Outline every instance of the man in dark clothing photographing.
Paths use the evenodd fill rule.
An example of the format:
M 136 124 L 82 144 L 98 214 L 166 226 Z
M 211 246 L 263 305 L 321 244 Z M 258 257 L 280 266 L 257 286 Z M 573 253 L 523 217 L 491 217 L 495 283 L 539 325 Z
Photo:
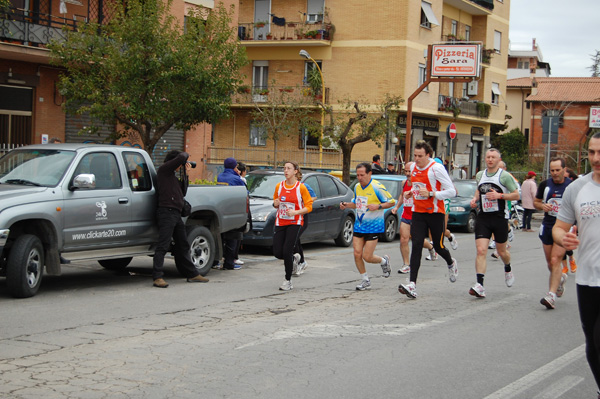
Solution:
M 184 203 L 184 197 L 187 190 L 187 182 L 180 182 L 175 173 L 181 166 L 185 168 L 189 154 L 175 150 L 166 155 L 164 162 L 157 170 L 157 190 L 158 196 L 157 223 L 159 227 L 159 236 L 153 260 L 153 274 L 154 286 L 160 288 L 167 288 L 168 284 L 164 279 L 163 265 L 165 255 L 169 249 L 172 238 L 175 244 L 173 251 L 178 270 L 184 271 L 188 282 L 208 282 L 208 279 L 200 275 L 190 257 L 190 246 L 187 240 L 185 226 L 181 217 L 181 213 Z

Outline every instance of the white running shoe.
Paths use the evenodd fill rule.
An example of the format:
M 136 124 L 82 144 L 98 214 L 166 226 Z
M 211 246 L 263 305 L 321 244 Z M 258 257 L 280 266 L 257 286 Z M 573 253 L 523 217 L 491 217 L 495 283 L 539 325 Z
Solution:
M 406 265 L 405 263 L 398 271 L 398 273 L 403 274 L 409 273 L 410 271 L 410 265 Z
M 293 256 L 293 265 L 292 274 L 294 275 L 298 275 L 298 265 L 300 262 L 301 257 L 299 253 L 295 253 Z
M 398 288 L 399 292 L 405 295 L 409 298 L 412 299 L 416 299 L 417 297 L 416 286 L 414 282 L 410 282 L 407 284 L 400 284 Z
M 382 258 L 384 262 L 381 266 L 383 273 L 383 277 L 387 278 L 390 276 L 391 270 L 390 259 L 388 255 L 384 255 Z
M 356 290 L 363 291 L 371 288 L 370 280 L 364 278 L 360 284 L 356 286 Z
M 478 298 L 485 298 L 486 296 L 484 287 L 481 284 L 477 283 L 472 287 L 470 288 L 469 293 L 469 294 Z
M 563 273 L 561 277 L 561 280 L 559 285 L 557 289 L 556 296 L 561 298 L 564 293 L 564 289 L 565 291 L 564 285 L 568 277 L 567 274 Z
M 428 251 L 430 253 L 425 259 L 429 261 L 434 261 L 438 259 L 438 255 L 434 249 L 432 249 Z
M 291 280 L 284 280 L 284 281 L 280 287 L 279 286 L 279 290 L 285 291 L 289 291 L 289 290 L 293 289 L 293 284 L 292 286 Z
M 234 262 L 234 264 L 240 265 L 244 265 L 244 261 L 243 261 L 239 259 L 235 259 Z
M 451 234 L 451 238 L 452 240 L 450 241 L 451 247 L 453 250 L 457 250 L 458 248 L 458 243 L 454 235 L 455 234 Z
M 448 265 L 449 274 L 449 278 L 450 282 L 455 283 L 458 275 L 458 272 L 457 263 L 456 259 L 452 258 L 452 263 L 449 267 Z
M 511 242 L 513 241 L 514 237 L 514 232 L 512 227 L 511 226 L 508 232 L 508 241 Z
M 553 294 L 549 292 L 545 297 L 540 300 L 540 303 L 546 307 L 548 309 L 554 309 L 555 307 L 555 299 Z
M 494 249 L 496 248 L 496 244 L 494 240 L 490 240 L 489 244 L 488 249 Z
M 513 274 L 511 270 L 510 272 L 505 272 L 505 282 L 507 286 L 508 287 L 512 287 L 513 284 L 515 279 Z
M 307 262 L 305 261 L 303 262 L 298 263 L 296 275 L 298 276 L 304 273 L 307 267 Z

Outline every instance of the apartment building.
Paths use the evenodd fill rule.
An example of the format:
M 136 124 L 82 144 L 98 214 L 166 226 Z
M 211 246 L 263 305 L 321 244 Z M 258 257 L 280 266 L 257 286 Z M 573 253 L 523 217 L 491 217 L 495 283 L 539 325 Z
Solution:
M 334 148 L 324 148 L 320 158 L 318 142 L 315 138 L 305 138 L 301 130 L 291 132 L 278 140 L 277 146 L 253 126 L 252 109 L 280 89 L 292 88 L 301 96 L 308 75 L 315 62 L 301 57 L 298 52 L 305 49 L 322 70 L 325 93 L 324 101 L 339 111 L 338 103 L 346 99 L 361 100 L 361 104 L 373 113 L 388 93 L 407 99 L 425 80 L 427 45 L 442 42 L 477 42 L 483 45 L 483 62 L 479 79 L 444 83 L 431 83 L 413 102 L 411 146 L 416 140 L 423 139 L 431 143 L 438 156 L 454 159 L 469 166 L 471 175 L 482 166 L 484 152 L 489 143 L 490 125 L 504 123 L 506 100 L 505 96 L 508 47 L 509 0 L 433 0 L 427 1 L 391 0 L 386 2 L 357 0 L 252 0 L 239 3 L 239 44 L 245 46 L 250 63 L 245 69 L 246 85 L 251 88 L 246 96 L 238 96 L 232 109 L 233 117 L 214 126 L 209 161 L 215 164 L 231 154 L 255 166 L 267 166 L 285 159 L 294 159 L 307 168 L 338 169 L 341 165 L 341 153 Z M 355 145 L 352 156 L 353 162 L 370 161 L 375 152 L 388 162 L 405 157 L 406 101 L 397 119 L 389 122 L 389 133 L 380 143 L 368 142 Z M 457 137 L 450 142 L 445 131 L 452 121 L 456 125 Z M 315 118 L 319 118 L 319 109 L 315 106 Z M 274 80 L 277 87 L 269 87 Z

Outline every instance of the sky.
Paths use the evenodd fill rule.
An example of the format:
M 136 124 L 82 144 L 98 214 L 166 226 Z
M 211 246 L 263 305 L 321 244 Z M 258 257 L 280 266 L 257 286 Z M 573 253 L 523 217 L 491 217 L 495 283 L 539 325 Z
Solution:
M 592 64 L 591 55 L 600 49 L 600 0 L 510 0 L 510 25 L 509 36 L 512 50 L 532 50 L 532 39 L 535 38 L 543 56 L 543 61 L 549 63 L 551 68 L 551 77 L 590 77 L 592 72 L 588 69 Z

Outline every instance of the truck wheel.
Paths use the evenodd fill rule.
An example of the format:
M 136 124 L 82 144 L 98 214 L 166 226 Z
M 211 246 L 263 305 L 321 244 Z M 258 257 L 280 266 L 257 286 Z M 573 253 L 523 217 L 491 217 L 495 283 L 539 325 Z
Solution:
M 338 236 L 335 240 L 336 245 L 342 247 L 347 247 L 352 244 L 353 236 L 353 231 L 354 221 L 351 216 L 346 216 L 343 225 L 342 229 Z
M 381 237 L 381 241 L 386 242 L 392 242 L 395 238 L 397 233 L 398 227 L 397 220 L 394 215 L 389 215 L 385 220 L 385 228 L 384 233 Z
M 6 278 L 8 289 L 12 296 L 19 298 L 25 298 L 34 296 L 38 290 L 42 280 L 44 261 L 44 253 L 41 241 L 34 235 L 26 234 L 17 238 L 12 247 L 8 258 Z
M 111 259 L 99 260 L 98 262 L 101 266 L 109 270 L 116 270 L 116 271 L 125 269 L 130 263 L 132 261 L 132 257 L 129 257 L 125 258 Z
M 187 237 L 190 248 L 190 256 L 198 272 L 204 276 L 209 272 L 213 264 L 216 252 L 214 239 L 210 231 L 205 226 L 197 226 L 189 230 Z M 185 276 L 184 271 L 177 266 L 180 273 Z

